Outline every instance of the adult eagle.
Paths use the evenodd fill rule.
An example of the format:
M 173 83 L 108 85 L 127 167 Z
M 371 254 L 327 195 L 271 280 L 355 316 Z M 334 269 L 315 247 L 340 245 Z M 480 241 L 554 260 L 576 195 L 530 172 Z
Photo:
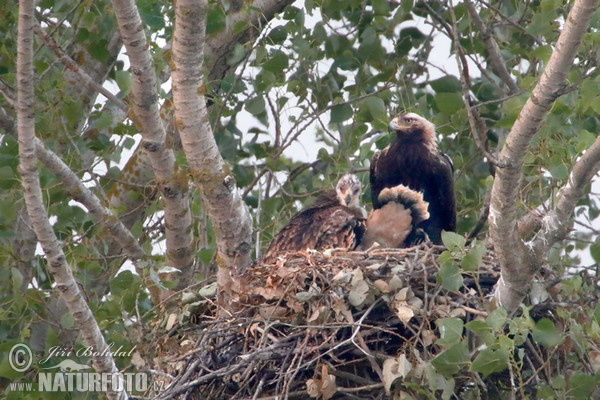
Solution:
M 405 248 L 426 240 L 426 234 L 418 225 L 429 218 L 428 205 L 423 199 L 423 194 L 415 191 L 403 185 L 399 185 L 392 188 L 385 188 L 379 193 L 378 200 L 381 207 L 370 212 L 366 224 L 366 230 L 360 248 L 366 250 L 377 243 L 383 247 L 392 248 Z
M 379 210 L 383 205 L 379 197 L 383 189 L 390 188 L 402 184 L 417 192 L 422 192 L 424 201 L 428 203 L 429 218 L 419 224 L 434 244 L 441 244 L 441 230 L 454 231 L 456 226 L 455 196 L 453 178 L 453 166 L 450 157 L 438 150 L 436 143 L 436 134 L 434 125 L 423 117 L 413 113 L 399 114 L 389 124 L 388 128 L 391 133 L 395 133 L 396 137 L 386 148 L 374 154 L 371 161 L 370 174 L 370 183 L 373 208 Z
M 361 241 L 365 230 L 366 211 L 360 206 L 361 183 L 355 175 L 345 174 L 338 182 L 335 190 L 329 190 L 320 195 L 314 203 L 293 216 L 287 225 L 274 237 L 264 257 L 271 257 L 283 252 L 300 251 L 308 249 L 323 250 L 333 248 L 346 248 L 353 251 Z

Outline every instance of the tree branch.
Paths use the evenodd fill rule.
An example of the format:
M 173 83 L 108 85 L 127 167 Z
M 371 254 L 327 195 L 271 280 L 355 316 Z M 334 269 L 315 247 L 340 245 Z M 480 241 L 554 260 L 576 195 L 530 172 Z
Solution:
M 520 90 L 518 86 L 506 68 L 506 63 L 503 58 L 496 42 L 487 27 L 481 19 L 474 6 L 471 0 L 465 0 L 465 4 L 470 15 L 485 44 L 488 54 L 488 60 L 492 70 L 508 88 L 508 94 L 511 95 L 518 93 Z
M 148 152 L 158 188 L 162 196 L 165 215 L 165 230 L 167 253 L 167 265 L 179 269 L 184 275 L 180 282 L 184 284 L 189 283 L 191 276 L 194 259 L 192 220 L 189 202 L 188 177 L 186 171 L 178 170 L 172 149 L 167 147 L 165 139 L 166 135 L 159 111 L 157 83 L 152 57 L 149 51 L 145 33 L 139 13 L 133 0 L 112 0 L 120 32 L 130 61 L 133 80 L 132 94 L 134 103 L 130 115 L 140 129 L 142 137 L 141 147 Z
M 546 213 L 543 217 L 539 219 L 541 228 L 532 240 L 528 245 L 533 249 L 534 255 L 537 259 L 542 259 L 543 255 L 551 248 L 554 243 L 564 239 L 567 235 L 573 223 L 573 212 L 579 200 L 584 195 L 584 189 L 591 180 L 600 170 L 600 137 L 586 151 L 575 164 L 566 183 L 561 188 L 557 193 L 556 204 L 553 209 Z
M 206 60 L 206 67 L 208 82 L 220 81 L 235 65 L 232 66 L 228 61 L 237 44 L 246 44 L 254 41 L 262 29 L 261 25 L 271 20 L 275 15 L 294 2 L 293 0 L 256 0 L 247 2 L 243 6 L 236 8 L 232 7 L 227 12 L 227 26 L 225 30 L 212 35 L 206 40 L 204 52 Z M 239 27 L 242 23 L 246 25 L 246 29 L 240 31 Z
M 518 192 L 524 158 L 532 138 L 542 125 L 545 117 L 555 100 L 561 95 L 561 91 L 564 87 L 567 74 L 575 56 L 592 15 L 597 7 L 599 0 L 576 0 L 568 16 L 553 53 L 537 84 L 512 128 L 500 155 L 500 162 L 506 163 L 506 167 L 497 169 L 492 191 L 489 220 L 491 237 L 502 269 L 502 275 L 496 288 L 495 297 L 499 304 L 512 311 L 517 308 L 528 290 L 533 275 L 539 266 L 523 242 L 518 232 L 516 223 Z
M 217 237 L 217 246 L 220 277 L 226 277 L 231 267 L 236 266 L 243 270 L 251 262 L 252 222 L 249 212 L 236 187 L 233 176 L 222 158 L 214 138 L 210 125 L 204 96 L 205 88 L 203 73 L 203 63 L 207 6 L 206 0 L 181 0 L 176 3 L 176 15 L 173 46 L 173 62 L 175 66 L 172 70 L 175 117 L 185 153 L 194 179 L 199 185 Z
M 19 3 L 17 74 L 17 112 L 19 147 L 19 167 L 27 210 L 37 237 L 48 260 L 48 269 L 54 278 L 56 286 L 79 327 L 86 345 L 94 347 L 97 352 L 93 359 L 94 368 L 98 372 L 119 373 L 113 358 L 88 305 L 84 299 L 74 278 L 63 251 L 48 220 L 48 216 L 43 201 L 35 152 L 35 107 L 33 63 L 34 0 L 24 0 Z M 112 399 L 128 399 L 127 393 L 122 388 L 114 387 L 111 379 L 107 395 Z
M 54 52 L 54 53 L 65 66 L 66 67 L 73 72 L 83 80 L 84 85 L 95 92 L 100 93 L 124 111 L 128 112 L 128 106 L 114 95 L 107 89 L 103 87 L 91 78 L 85 71 L 81 69 L 75 61 L 70 57 L 66 53 L 54 40 L 54 39 L 43 30 L 37 22 L 34 29 L 36 33 L 44 42 L 48 48 Z

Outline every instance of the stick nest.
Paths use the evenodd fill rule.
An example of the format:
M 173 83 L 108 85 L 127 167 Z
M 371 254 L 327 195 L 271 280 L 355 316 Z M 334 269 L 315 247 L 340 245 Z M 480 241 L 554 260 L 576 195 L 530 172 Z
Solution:
M 405 394 L 415 394 L 431 368 L 430 361 L 441 352 L 439 320 L 456 317 L 466 322 L 487 317 L 490 306 L 490 295 L 500 273 L 492 254 L 486 253 L 478 271 L 462 275 L 463 284 L 460 290 L 448 291 L 440 284 L 438 256 L 444 249 L 424 245 L 406 249 L 384 249 L 367 252 L 295 253 L 253 265 L 244 274 L 233 277 L 226 307 L 216 306 L 214 299 L 207 298 L 188 304 L 185 313 L 189 318 L 171 331 L 168 337 L 157 339 L 157 369 L 165 372 L 164 378 L 170 388 L 158 398 L 223 399 L 346 398 L 362 399 L 399 398 Z M 462 378 L 456 378 L 455 392 L 465 391 L 484 382 L 475 374 L 465 372 Z M 507 380 L 506 374 L 500 374 L 500 380 Z M 544 363 L 543 357 L 535 365 Z

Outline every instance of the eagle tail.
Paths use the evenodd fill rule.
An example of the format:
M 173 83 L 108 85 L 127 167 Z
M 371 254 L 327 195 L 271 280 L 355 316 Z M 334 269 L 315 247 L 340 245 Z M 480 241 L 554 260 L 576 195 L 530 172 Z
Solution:
M 423 221 L 427 220 L 430 216 L 428 210 L 428 202 L 423 201 L 423 193 L 411 189 L 404 185 L 398 185 L 391 188 L 386 188 L 381 191 L 378 198 L 381 204 L 384 205 L 392 202 L 395 203 L 402 204 L 406 209 L 410 210 L 412 219 L 412 224 L 416 225 Z
M 413 190 L 402 184 L 395 187 L 383 189 L 378 198 L 382 206 L 372 211 L 367 220 L 366 229 L 360 248 L 364 250 L 369 249 L 376 243 L 383 247 L 394 248 L 407 247 L 425 241 L 427 237 L 423 229 L 416 227 L 419 223 L 429 218 L 428 203 L 424 201 L 422 193 Z

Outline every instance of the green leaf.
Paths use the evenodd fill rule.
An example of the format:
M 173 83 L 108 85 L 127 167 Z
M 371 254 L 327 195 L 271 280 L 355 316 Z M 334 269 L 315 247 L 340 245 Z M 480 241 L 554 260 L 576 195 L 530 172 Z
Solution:
M 484 349 L 476 356 L 471 365 L 470 369 L 471 371 L 481 373 L 486 376 L 492 373 L 503 371 L 507 368 L 509 361 L 509 355 L 505 352 L 501 350 Z
M 597 236 L 594 242 L 590 246 L 589 250 L 592 257 L 596 263 L 600 263 L 600 236 Z
M 460 270 L 458 266 L 453 264 L 443 264 L 440 269 L 437 275 L 438 280 L 446 290 L 452 291 L 456 291 L 460 289 L 463 285 L 463 278 L 461 274 Z
M 444 318 L 437 321 L 438 328 L 441 338 L 435 343 L 442 345 L 451 345 L 460 342 L 462 338 L 463 333 L 464 323 L 461 319 L 457 318 Z
M 287 32 L 284 26 L 278 25 L 271 30 L 266 37 L 266 39 L 270 41 L 273 44 L 281 44 L 286 40 L 287 36 Z
M 461 267 L 466 271 L 474 271 L 478 270 L 481 264 L 486 251 L 485 245 L 477 243 L 471 247 L 468 253 L 466 254 L 461 262 Z
M 449 378 L 458 372 L 464 367 L 468 365 L 470 361 L 470 357 L 467 344 L 463 342 L 460 342 L 447 349 L 435 357 L 431 362 L 431 363 L 436 369 L 438 371 L 446 377 Z
M 260 95 L 256 97 L 249 99 L 245 104 L 245 109 L 250 113 L 255 116 L 265 113 L 266 109 L 265 106 L 265 102 L 264 98 Z
M 353 109 L 349 104 L 345 103 L 345 104 L 336 105 L 331 108 L 331 113 L 330 124 L 336 124 L 341 123 L 353 117 Z
M 279 50 L 274 50 L 271 54 L 269 59 L 263 64 L 263 68 L 268 71 L 270 71 L 274 73 L 278 73 L 283 71 L 284 69 L 288 67 L 288 56 L 283 52 Z
M 569 174 L 569 170 L 567 166 L 563 163 L 560 164 L 553 167 L 552 168 L 550 172 L 553 178 L 559 180 L 565 180 L 568 178 Z
M 548 318 L 543 318 L 537 322 L 534 327 L 532 333 L 533 338 L 537 343 L 547 347 L 551 347 L 560 345 L 564 340 L 564 338 L 562 334 L 556 330 L 554 323 Z
M 209 35 L 225 30 L 226 26 L 226 15 L 224 10 L 218 5 L 214 5 L 214 3 L 210 3 L 206 21 L 206 35 Z
M 110 289 L 113 296 L 118 297 L 122 297 L 137 291 L 137 289 L 141 282 L 141 278 L 137 275 L 128 270 L 126 270 L 119 273 L 110 283 Z
M 466 239 L 461 235 L 454 232 L 442 231 L 441 235 L 442 241 L 444 245 L 448 250 L 453 251 L 463 251 L 466 244 Z
M 454 114 L 458 111 L 464 108 L 464 104 L 462 100 L 462 95 L 455 93 L 437 93 L 434 98 L 437 107 L 441 113 L 449 116 Z
M 459 79 L 452 75 L 448 75 L 443 77 L 429 82 L 429 84 L 436 93 L 462 93 L 462 87 Z
M 568 388 L 569 398 L 576 399 L 587 399 L 591 397 L 595 390 L 599 387 L 600 383 L 600 374 L 593 375 L 589 375 L 580 373 L 575 373 L 569 378 Z
M 500 307 L 494 310 L 486 317 L 485 321 L 494 331 L 498 331 L 504 327 L 507 321 L 508 317 L 507 311 L 504 308 Z
M 152 30 L 159 30 L 165 28 L 165 20 L 162 7 L 160 3 L 152 0 L 142 0 L 137 2 L 137 4 L 140 16 L 144 24 L 148 26 Z
M 490 326 L 485 321 L 479 320 L 474 320 L 465 324 L 465 328 L 478 335 L 489 333 L 491 330 Z
M 375 96 L 371 96 L 366 99 L 366 103 L 369 111 L 374 121 L 377 121 L 387 126 L 388 122 L 388 117 L 384 101 L 380 98 Z
M 132 86 L 132 81 L 131 74 L 127 71 L 116 71 L 115 74 L 115 80 L 120 89 L 123 94 L 128 94 Z

